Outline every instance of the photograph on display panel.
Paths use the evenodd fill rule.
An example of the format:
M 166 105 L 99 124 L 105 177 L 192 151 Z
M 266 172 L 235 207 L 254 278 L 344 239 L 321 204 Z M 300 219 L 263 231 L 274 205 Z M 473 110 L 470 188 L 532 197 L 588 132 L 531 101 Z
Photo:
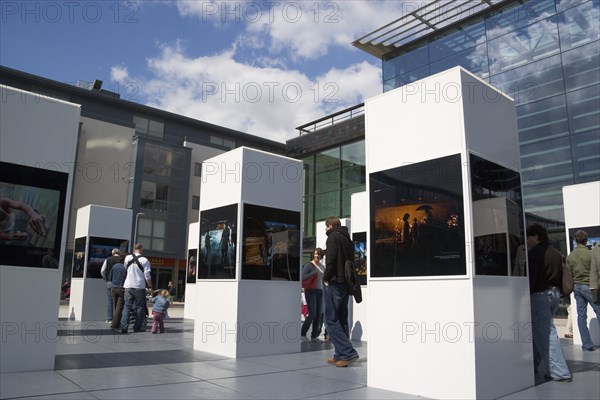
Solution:
M 200 212 L 200 243 L 199 260 L 197 260 L 198 274 L 198 279 L 235 279 L 236 275 L 237 225 L 237 216 L 238 208 L 236 204 L 208 210 L 204 210 Z
M 354 247 L 354 263 L 359 282 L 363 286 L 367 284 L 367 253 L 366 232 L 358 232 L 352 234 L 352 238 Z
M 383 171 L 370 174 L 371 233 L 370 242 L 371 277 L 396 277 L 466 275 L 464 220 L 464 207 L 462 191 L 462 172 L 460 155 L 453 155 L 428 161 L 410 164 Z
M 101 268 L 106 258 L 112 255 L 112 250 L 116 248 L 123 254 L 128 250 L 129 241 L 122 239 L 103 238 L 97 237 L 90 237 L 89 243 L 87 269 L 86 276 L 88 278 L 102 279 L 101 272 Z
M 299 281 L 300 273 L 300 212 L 245 204 L 244 209 L 243 241 L 242 256 L 242 279 L 257 280 L 276 280 Z
M 196 283 L 197 271 L 197 256 L 199 250 L 195 249 L 188 250 L 187 265 L 187 283 Z
M 575 234 L 578 230 L 582 230 L 586 232 L 588 237 L 587 246 L 590 250 L 594 247 L 600 246 L 600 226 L 588 226 L 586 227 L 582 227 L 572 228 L 568 230 L 569 235 L 570 251 L 573 251 L 577 246 L 575 239 Z
M 58 269 L 61 246 L 62 233 L 68 178 L 68 174 L 59 172 L 13 164 L 0 161 L 0 264 L 5 265 Z
M 476 235 L 474 244 L 475 256 L 475 275 L 512 276 L 526 276 L 526 270 L 525 266 L 526 250 L 524 240 L 524 232 L 521 183 L 519 173 L 473 154 L 470 154 L 469 164 L 471 177 L 471 187 L 473 207 L 473 224 L 475 232 L 485 231 L 485 235 Z
M 87 237 L 75 238 L 73 257 L 72 278 L 83 278 L 84 275 L 85 257 L 87 246 Z

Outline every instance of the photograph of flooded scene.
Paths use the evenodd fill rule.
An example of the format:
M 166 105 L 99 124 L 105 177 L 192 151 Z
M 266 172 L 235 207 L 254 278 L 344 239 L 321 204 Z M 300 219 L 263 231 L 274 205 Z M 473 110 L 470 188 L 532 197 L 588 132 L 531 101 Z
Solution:
M 474 154 L 470 154 L 469 164 L 471 177 L 474 241 L 475 275 L 516 276 L 526 276 L 526 270 L 522 198 L 520 176 L 518 172 L 484 159 Z
M 358 232 L 352 234 L 352 238 L 354 249 L 354 263 L 359 282 L 362 286 L 367 284 L 367 253 L 366 232 Z
M 248 204 L 244 204 L 243 242 L 242 255 L 242 279 L 259 280 L 276 280 L 299 281 L 300 273 L 300 212 L 285 210 Z
M 197 260 L 198 272 L 198 279 L 235 279 L 236 275 L 237 224 L 237 204 L 207 210 L 200 211 L 200 249 L 199 260 Z
M 188 249 L 187 268 L 187 283 L 196 283 L 197 269 L 197 249 L 190 249 L 189 251 Z M 210 234 L 209 237 L 210 239 Z
M 59 172 L 9 163 L 0 162 L 0 263 L 6 265 L 58 269 L 61 246 L 62 231 L 68 180 L 68 174 Z
M 127 252 L 129 241 L 127 240 L 106 238 L 90 237 L 87 269 L 86 276 L 88 278 L 93 278 L 102 279 L 101 272 L 101 268 L 106 258 L 112 255 L 112 250 L 115 248 L 119 249 L 121 253 Z
M 578 230 L 582 230 L 586 232 L 588 236 L 587 247 L 591 250 L 593 247 L 600 246 L 600 226 L 589 226 L 583 227 L 573 228 L 569 229 L 569 239 L 570 247 L 569 251 L 573 251 L 576 248 L 577 244 L 575 240 L 575 234 Z
M 371 233 L 370 242 L 371 277 L 400 277 L 462 275 L 466 275 L 464 220 L 464 209 L 462 189 L 461 155 L 453 155 L 428 161 L 410 164 L 388 170 L 370 174 Z

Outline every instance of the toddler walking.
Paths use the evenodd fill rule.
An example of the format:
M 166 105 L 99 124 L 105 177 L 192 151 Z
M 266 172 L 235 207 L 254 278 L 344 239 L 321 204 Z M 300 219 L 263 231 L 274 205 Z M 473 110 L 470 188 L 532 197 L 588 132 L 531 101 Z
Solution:
M 161 333 L 165 333 L 164 324 L 164 318 L 166 314 L 168 308 L 170 304 L 168 300 L 169 294 L 168 290 L 163 289 L 155 291 L 155 295 L 150 301 L 154 304 L 152 310 L 153 322 L 151 330 L 152 334 Z

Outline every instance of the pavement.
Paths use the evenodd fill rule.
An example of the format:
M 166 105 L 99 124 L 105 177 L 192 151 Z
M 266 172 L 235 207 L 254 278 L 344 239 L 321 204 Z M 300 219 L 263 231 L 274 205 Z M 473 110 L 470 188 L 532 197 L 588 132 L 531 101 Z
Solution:
M 414 399 L 423 397 L 367 387 L 367 342 L 353 342 L 362 358 L 344 369 L 329 365 L 325 362 L 332 354 L 331 342 L 302 343 L 302 353 L 233 359 L 193 349 L 194 320 L 183 319 L 183 306 L 174 305 L 170 310 L 170 318 L 165 321 L 166 333 L 153 335 L 149 332 L 122 335 L 110 331 L 104 321 L 79 322 L 68 319 L 68 306 L 61 305 L 59 316 L 59 339 L 56 345 L 55 370 L 51 371 L 0 374 L 0 399 L 262 399 Z M 571 383 L 547 382 L 501 398 L 506 399 L 600 399 L 600 351 L 584 352 L 570 340 L 562 338 L 563 349 L 574 377 Z M 562 337 L 566 320 L 557 318 L 558 330 Z

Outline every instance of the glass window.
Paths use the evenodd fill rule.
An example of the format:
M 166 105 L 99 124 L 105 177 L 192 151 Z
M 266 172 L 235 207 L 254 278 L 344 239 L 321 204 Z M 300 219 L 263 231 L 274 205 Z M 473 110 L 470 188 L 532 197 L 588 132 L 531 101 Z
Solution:
M 342 190 L 342 210 L 341 217 L 351 217 L 351 194 L 357 193 L 365 191 L 366 185 L 362 184 L 364 185 L 357 186 L 347 189 Z
M 431 74 L 433 74 L 444 71 L 455 66 L 461 66 L 476 75 L 483 79 L 487 78 L 489 75 L 488 63 L 487 44 L 485 43 L 445 58 L 431 64 Z
M 583 3 L 587 2 L 591 3 L 594 1 L 586 0 L 555 0 L 556 4 L 556 7 L 558 12 L 563 11 L 567 9 L 575 7 Z
M 558 23 L 561 45 L 563 51 L 594 41 L 600 40 L 600 3 L 590 1 L 580 6 L 569 9 L 563 13 L 559 14 Z
M 465 50 L 476 46 L 486 41 L 485 28 L 483 20 L 475 21 L 469 26 L 461 26 L 461 29 L 436 39 L 430 43 L 429 47 L 431 62 L 432 62 L 461 53 Z
M 560 49 L 559 44 L 556 17 L 552 17 L 541 21 L 537 23 L 499 37 L 488 42 L 490 57 L 489 64 L 490 74 L 497 74 L 550 56 L 559 53 Z
M 316 188 L 315 193 L 318 193 L 340 188 L 340 148 L 335 148 L 320 153 L 316 155 L 315 164 L 315 183 Z
M 598 131 L 600 128 L 600 84 L 587 88 L 568 93 L 567 98 L 569 114 L 569 121 L 570 129 L 572 134 L 578 134 L 591 131 Z M 596 148 L 596 152 L 600 152 L 598 148 Z
M 405 85 L 427 77 L 430 75 L 430 66 L 424 66 L 426 67 L 419 68 L 402 75 L 397 76 L 393 79 L 394 83 L 394 88 L 400 87 Z
M 519 135 L 519 141 L 521 145 L 530 144 L 546 140 L 569 135 L 569 130 L 567 114 L 567 110 L 564 94 L 547 99 L 522 105 L 517 108 L 517 119 Z
M 314 213 L 314 195 L 309 195 L 304 197 L 304 208 L 305 212 L 304 219 L 304 237 L 315 236 L 315 221 L 316 221 Z
M 490 77 L 491 84 L 498 88 L 504 93 L 510 96 L 515 100 L 517 104 L 522 104 L 537 100 L 543 99 L 564 93 L 564 87 L 563 76 L 560 61 L 560 54 L 529 64 L 523 66 L 498 75 Z
M 199 210 L 199 205 L 200 197 L 198 196 L 192 196 L 192 206 L 191 206 L 193 210 Z
M 336 216 L 340 214 L 340 193 L 339 189 L 334 191 L 315 195 L 315 221 L 325 220 L 328 216 Z
M 161 220 L 154 220 L 153 227 L 153 237 L 165 238 L 166 225 L 166 222 Z
M 342 187 L 346 187 L 364 184 L 366 182 L 365 173 L 365 151 L 364 140 L 361 141 L 342 146 L 341 149 L 342 177 Z
M 388 61 L 383 61 L 384 67 L 384 74 L 383 79 L 386 80 L 396 76 L 403 75 L 410 71 L 423 67 L 429 64 L 429 55 L 428 46 L 424 45 L 415 49 L 410 50 L 405 53 L 393 58 Z
M 194 176 L 201 176 L 202 165 L 203 164 L 195 162 L 197 163 L 194 163 Z
M 148 218 L 143 217 L 139 217 L 138 220 L 138 235 L 145 236 L 151 236 L 152 234 L 152 220 Z
M 304 167 L 304 171 L 305 177 L 304 175 L 305 182 L 304 187 L 306 195 L 310 194 L 314 192 L 314 156 L 310 156 L 310 157 L 303 159 Z
M 596 42 L 562 53 L 566 89 L 569 91 L 600 83 L 600 42 Z
M 600 129 L 578 135 L 572 137 L 573 159 L 573 163 L 575 178 L 575 183 L 582 183 L 600 180 Z
M 505 34 L 511 31 L 518 29 L 555 14 L 555 7 L 554 0 L 533 0 L 522 3 L 520 2 L 501 9 L 490 16 L 486 20 L 487 35 L 488 39 L 494 38 Z
M 134 115 L 133 120 L 135 126 L 136 134 L 141 135 L 147 135 L 155 137 L 162 139 L 164 135 L 164 121 L 157 120 L 144 117 L 138 115 Z
M 227 139 L 221 136 L 215 135 L 211 135 L 210 138 L 210 142 L 216 144 L 232 149 L 235 148 L 235 141 L 230 139 Z
M 156 197 L 156 183 L 153 182 L 143 181 L 142 184 L 140 196 L 140 208 L 147 209 L 154 209 L 154 201 Z
M 529 145 L 521 145 L 521 166 L 529 172 L 523 174 L 523 181 L 533 184 L 549 183 L 554 181 L 572 179 L 573 175 L 572 169 L 570 137 L 564 137 L 555 139 L 542 141 Z

